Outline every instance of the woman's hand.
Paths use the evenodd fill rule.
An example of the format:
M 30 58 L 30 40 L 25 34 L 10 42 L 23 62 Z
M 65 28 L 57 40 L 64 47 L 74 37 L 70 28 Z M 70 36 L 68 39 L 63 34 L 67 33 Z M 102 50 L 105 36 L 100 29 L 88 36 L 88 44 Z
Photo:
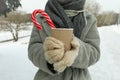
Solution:
M 71 47 L 72 47 L 70 51 L 66 51 L 64 56 L 63 59 L 56 63 L 54 63 L 54 70 L 59 71 L 57 72 L 62 72 L 67 68 L 65 67 L 70 67 L 74 62 L 74 61 L 76 58 L 78 54 L 79 48 L 79 42 L 76 37 L 73 37 L 73 39 L 71 43 Z
M 52 37 L 47 37 L 45 40 L 44 44 L 44 48 L 45 54 L 44 52 L 45 58 L 50 64 L 52 64 L 58 62 L 63 58 L 64 54 L 64 44 L 60 41 Z

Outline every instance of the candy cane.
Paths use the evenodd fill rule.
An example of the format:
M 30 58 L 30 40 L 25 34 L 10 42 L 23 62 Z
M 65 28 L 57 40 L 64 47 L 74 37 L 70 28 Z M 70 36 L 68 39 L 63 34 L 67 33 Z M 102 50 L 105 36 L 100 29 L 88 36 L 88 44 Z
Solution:
M 34 10 L 31 16 L 32 21 L 36 27 L 40 30 L 42 30 L 43 29 L 41 25 L 37 22 L 36 16 L 37 14 L 41 14 L 46 20 L 51 28 L 54 29 L 56 28 L 54 24 L 50 18 L 47 13 L 40 9 L 36 9 L 38 10 Z

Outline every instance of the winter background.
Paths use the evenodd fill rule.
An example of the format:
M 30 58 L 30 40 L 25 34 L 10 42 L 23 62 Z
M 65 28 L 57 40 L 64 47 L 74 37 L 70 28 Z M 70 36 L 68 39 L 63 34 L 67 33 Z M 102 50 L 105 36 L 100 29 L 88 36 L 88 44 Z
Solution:
M 28 49 L 29 38 L 31 37 L 28 37 L 24 38 L 20 38 L 18 42 L 8 41 L 10 42 L 0 43 L 0 80 L 33 80 L 35 74 L 38 69 L 29 61 L 28 56 L 27 47 Z M 120 44 L 120 25 L 112 25 L 110 26 L 105 26 L 98 28 L 99 34 L 100 34 L 101 42 L 101 46 L 100 44 L 101 50 L 101 57 L 99 61 L 94 65 L 89 68 L 91 75 L 93 79 L 94 80 L 120 80 Z M 40 8 L 40 5 L 42 5 L 41 9 L 42 8 L 44 8 L 45 2 L 44 1 L 40 3 L 33 1 L 29 1 L 29 4 L 27 0 L 22 0 L 23 8 L 19 9 L 22 10 L 24 10 L 30 12 L 31 12 L 35 9 Z M 2 32 L 1 30 L 0 35 L 0 41 L 6 40 L 11 38 L 11 34 L 8 32 Z M 31 28 L 30 30 L 24 31 L 24 30 L 19 32 L 19 37 L 29 35 L 31 34 Z M 34 3 L 39 5 L 33 8 Z M 116 11 L 118 11 L 118 8 L 114 9 Z M 32 28 L 32 25 L 28 26 Z M 100 2 L 101 4 L 103 3 L 101 2 Z M 30 5 L 32 6 L 27 6 Z M 107 6 L 106 9 L 107 11 Z M 97 0 L 99 1 L 101 0 Z M 104 0 L 106 1 L 108 0 Z M 104 4 L 103 6 L 105 6 Z M 119 3 L 119 0 L 118 1 Z

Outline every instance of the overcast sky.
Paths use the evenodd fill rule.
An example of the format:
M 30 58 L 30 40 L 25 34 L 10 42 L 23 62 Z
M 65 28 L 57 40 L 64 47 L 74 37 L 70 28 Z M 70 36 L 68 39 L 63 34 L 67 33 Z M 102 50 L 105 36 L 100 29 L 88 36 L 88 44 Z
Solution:
M 36 9 L 44 9 L 45 3 L 46 5 L 47 0 L 21 0 L 22 8 L 20 10 L 27 12 L 32 12 Z M 102 8 L 101 9 L 102 11 L 111 10 L 118 12 L 120 12 L 120 0 L 96 0 L 99 4 L 100 2 L 100 4 Z
M 97 2 L 99 2 L 102 8 L 102 10 L 106 11 L 107 10 L 113 10 L 117 12 L 120 12 L 120 0 L 97 0 Z

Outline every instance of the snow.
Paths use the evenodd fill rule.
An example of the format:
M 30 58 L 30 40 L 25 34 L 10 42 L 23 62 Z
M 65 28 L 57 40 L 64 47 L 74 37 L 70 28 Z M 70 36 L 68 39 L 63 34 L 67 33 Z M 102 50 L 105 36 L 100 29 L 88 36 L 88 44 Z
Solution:
M 90 67 L 91 75 L 92 73 L 93 80 L 120 80 L 120 75 L 119 77 L 120 71 L 120 61 L 119 63 L 120 59 L 120 28 L 118 26 L 112 25 L 114 26 L 107 27 L 103 27 L 99 28 L 99 31 L 101 39 L 101 57 L 97 64 L 94 65 Z
M 33 65 L 29 60 L 27 56 L 27 50 L 28 44 L 27 46 L 29 38 L 26 38 L 26 41 L 23 41 L 23 38 L 22 40 L 18 40 L 20 41 L 15 43 L 14 42 L 4 43 L 0 44 L 0 80 L 33 80 L 33 78 L 37 69 L 33 66 Z
M 0 43 L 0 80 L 33 80 L 35 74 L 37 70 L 37 68 L 32 64 L 28 58 L 27 48 L 28 48 L 29 37 L 27 37 L 22 39 L 21 39 L 17 42 L 12 42 Z M 115 25 L 111 25 L 113 26 L 106 27 L 106 26 L 99 28 L 98 28 L 101 39 L 101 57 L 99 61 L 94 65 L 89 68 L 90 70 L 91 75 L 93 79 L 94 80 L 120 80 L 120 75 L 119 77 L 120 69 L 120 42 L 119 44 L 120 38 L 120 28 Z M 0 40 L 6 39 L 7 39 L 11 38 L 9 34 L 5 32 L 1 32 L 0 35 Z M 21 30 L 20 35 L 23 36 L 27 34 L 27 35 L 31 33 L 31 31 L 22 31 Z M 2 36 L 2 39 L 1 38 Z

